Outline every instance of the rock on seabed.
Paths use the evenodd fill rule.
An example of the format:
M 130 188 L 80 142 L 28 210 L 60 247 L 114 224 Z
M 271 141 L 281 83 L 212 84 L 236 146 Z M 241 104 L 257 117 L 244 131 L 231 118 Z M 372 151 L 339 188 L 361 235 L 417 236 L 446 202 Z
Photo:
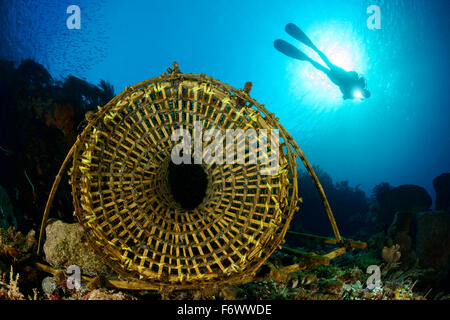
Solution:
M 412 185 L 401 185 L 387 192 L 380 200 L 380 208 L 379 221 L 383 226 L 387 227 L 392 223 L 395 213 L 399 211 L 403 211 L 415 213 L 429 210 L 432 203 L 432 199 L 426 190 L 420 186 Z
M 58 268 L 74 265 L 79 266 L 83 273 L 92 274 L 104 274 L 108 273 L 108 268 L 92 251 L 86 244 L 86 238 L 82 226 L 77 223 L 68 224 L 58 220 L 52 223 L 46 227 L 46 240 L 43 247 L 46 261 L 51 265 Z
M 430 211 L 417 214 L 417 231 L 416 246 L 417 254 L 421 266 L 426 267 L 430 267 L 438 271 L 445 267 L 450 261 L 450 213 L 443 211 Z
M 450 209 L 450 173 L 444 173 L 437 177 L 433 180 L 433 184 L 436 194 L 436 210 L 445 210 L 449 211 Z

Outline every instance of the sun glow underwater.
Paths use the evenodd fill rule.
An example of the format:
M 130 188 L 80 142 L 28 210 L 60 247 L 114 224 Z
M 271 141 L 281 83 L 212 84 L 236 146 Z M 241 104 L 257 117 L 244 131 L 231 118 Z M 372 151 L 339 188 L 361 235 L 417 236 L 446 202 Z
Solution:
M 354 99 L 345 102 L 342 98 L 342 94 L 337 86 L 332 83 L 325 74 L 317 70 L 307 62 L 293 60 L 288 62 L 287 68 L 291 84 L 291 91 L 299 98 L 309 105 L 314 105 L 314 108 L 324 109 L 328 111 L 341 107 L 346 103 L 357 103 L 363 101 L 363 95 L 361 90 L 356 89 L 354 92 Z M 331 62 L 348 71 L 353 70 L 364 76 L 364 72 L 366 69 L 365 58 L 365 53 L 362 47 L 357 34 L 349 25 L 337 25 L 333 23 L 327 23 L 327 26 L 313 26 L 305 31 L 320 50 L 321 50 L 327 55 Z M 325 66 L 325 64 L 313 50 L 300 43 L 296 43 L 297 47 L 313 59 Z

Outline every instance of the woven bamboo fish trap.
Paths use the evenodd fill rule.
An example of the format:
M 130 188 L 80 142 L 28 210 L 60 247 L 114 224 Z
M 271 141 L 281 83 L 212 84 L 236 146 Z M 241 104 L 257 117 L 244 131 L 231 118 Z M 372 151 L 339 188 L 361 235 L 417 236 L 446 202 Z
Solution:
M 276 249 L 281 247 L 294 212 L 298 209 L 297 158 L 301 159 L 317 183 L 335 232 L 337 244 L 341 239 L 325 196 L 311 167 L 298 146 L 274 115 L 249 96 L 250 82 L 242 91 L 205 75 L 180 73 L 176 66 L 170 72 L 129 87 L 97 112 L 89 116 L 87 125 L 68 155 L 57 177 L 47 206 L 41 231 L 44 227 L 55 191 L 67 163 L 73 163 L 70 172 L 75 217 L 84 229 L 90 246 L 123 280 L 135 283 L 134 288 L 181 289 L 250 281 L 261 266 Z M 226 163 L 222 165 L 201 163 L 207 178 L 206 194 L 202 202 L 193 209 L 185 209 L 174 199 L 168 179 L 172 150 L 177 142 L 171 140 L 172 131 L 182 128 L 192 133 L 195 121 L 200 121 L 204 130 L 214 127 L 224 132 L 228 129 L 278 130 L 279 150 L 269 150 L 269 155 L 276 152 L 280 163 L 273 174 L 261 175 L 262 165 L 259 160 L 250 164 Z M 250 155 L 249 147 L 237 146 L 244 149 L 247 160 Z M 204 149 L 207 143 L 202 141 Z

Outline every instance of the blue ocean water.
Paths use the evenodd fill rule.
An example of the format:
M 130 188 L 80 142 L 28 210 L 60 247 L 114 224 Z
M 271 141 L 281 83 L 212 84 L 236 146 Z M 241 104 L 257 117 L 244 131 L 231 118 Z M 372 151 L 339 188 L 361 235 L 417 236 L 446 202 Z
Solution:
M 102 79 L 110 81 L 118 93 L 126 86 L 159 75 L 176 60 L 183 72 L 205 73 L 241 89 L 246 81 L 253 81 L 252 96 L 277 115 L 302 148 L 312 164 L 319 164 L 335 181 L 346 180 L 368 192 L 378 183 L 386 181 L 393 185 L 416 184 L 425 187 L 433 196 L 432 179 L 443 172 L 450 172 L 450 97 L 449 66 L 450 0 L 319 0 L 315 1 L 299 0 L 285 1 L 259 0 L 178 1 L 50 0 L 0 0 L 0 15 L 2 30 L 0 34 L 0 58 L 16 60 L 31 58 L 44 65 L 52 75 L 62 78 L 71 74 L 97 84 Z M 273 49 L 273 41 L 279 37 L 305 49 L 283 30 L 287 22 L 294 22 L 303 29 L 332 62 L 348 70 L 356 70 L 366 77 L 372 97 L 365 101 L 343 101 L 337 88 L 322 74 L 306 63 L 290 59 Z M 81 8 L 81 29 L 69 30 L 66 25 L 67 7 L 75 4 Z M 369 30 L 366 23 L 369 16 L 366 11 L 371 4 L 381 8 L 381 30 Z

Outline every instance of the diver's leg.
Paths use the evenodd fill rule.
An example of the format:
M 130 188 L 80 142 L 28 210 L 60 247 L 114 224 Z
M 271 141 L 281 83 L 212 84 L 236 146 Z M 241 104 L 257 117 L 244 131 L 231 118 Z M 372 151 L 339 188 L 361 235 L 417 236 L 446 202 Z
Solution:
M 311 40 L 299 27 L 292 23 L 288 23 L 285 28 L 286 32 L 299 41 L 300 41 L 304 44 L 309 47 L 316 52 L 328 67 L 332 70 L 336 67 L 334 64 L 332 64 L 325 54 L 316 47 L 316 46 Z
M 327 56 L 314 45 L 310 47 L 319 55 L 319 56 L 324 62 L 331 70 L 336 69 L 336 65 L 335 65 L 329 60 Z
M 317 70 L 321 71 L 327 75 L 328 77 L 330 73 L 330 69 L 329 69 L 325 67 L 321 64 L 311 59 L 308 59 L 308 60 Z
M 274 41 L 274 46 L 277 50 L 286 55 L 295 59 L 310 62 L 314 67 L 320 71 L 324 72 L 327 76 L 331 76 L 330 75 L 331 70 L 325 67 L 321 64 L 313 60 L 297 48 L 283 40 L 279 39 L 278 39 Z
M 279 51 L 287 56 L 298 60 L 307 61 L 309 60 L 309 57 L 300 50 L 292 45 L 283 40 L 279 39 L 278 39 L 274 41 L 274 47 Z
M 285 31 L 294 38 L 301 42 L 310 47 L 314 45 L 308 36 L 297 26 L 293 23 L 288 23 L 285 28 Z

